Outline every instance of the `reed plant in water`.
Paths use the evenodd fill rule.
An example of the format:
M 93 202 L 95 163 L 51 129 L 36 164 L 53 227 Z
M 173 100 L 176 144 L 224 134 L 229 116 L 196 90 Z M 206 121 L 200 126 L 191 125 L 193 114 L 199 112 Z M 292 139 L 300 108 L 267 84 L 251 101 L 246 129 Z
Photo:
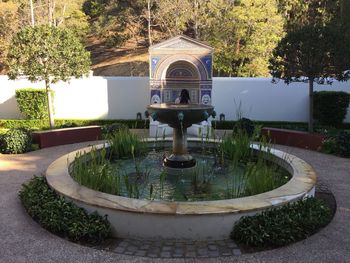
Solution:
M 117 171 L 113 169 L 108 158 L 108 156 L 106 148 L 102 148 L 100 151 L 94 148 L 88 153 L 82 152 L 84 153 L 79 152 L 76 156 L 70 172 L 71 176 L 80 184 L 95 190 L 111 194 L 120 195 L 122 187 L 121 176 Z
M 122 129 L 117 132 L 113 134 L 109 137 L 108 143 L 110 144 L 110 153 L 112 157 L 112 158 L 119 159 L 127 158 L 132 157 L 132 155 L 138 156 L 144 153 L 146 149 L 146 145 L 145 144 L 137 135 L 132 133 L 125 129 Z

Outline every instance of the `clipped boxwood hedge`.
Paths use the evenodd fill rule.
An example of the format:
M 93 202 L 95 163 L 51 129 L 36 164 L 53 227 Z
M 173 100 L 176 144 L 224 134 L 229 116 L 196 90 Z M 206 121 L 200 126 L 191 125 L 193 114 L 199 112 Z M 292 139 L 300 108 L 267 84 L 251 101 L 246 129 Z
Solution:
M 115 123 L 120 123 L 125 125 L 131 129 L 135 128 L 136 129 L 145 129 L 149 128 L 149 120 L 139 120 L 133 119 L 129 120 L 125 119 L 119 120 L 108 120 L 100 119 L 96 120 L 76 119 L 55 119 L 55 124 L 56 128 L 67 127 L 89 126 L 94 125 L 107 125 Z M 34 130 L 46 130 L 50 128 L 47 120 L 8 120 L 2 119 L 4 120 L 0 120 L 0 128 L 10 129 L 11 128 L 24 128 Z
M 87 242 L 93 244 L 100 243 L 111 235 L 111 227 L 106 217 L 102 217 L 96 213 L 88 214 L 85 210 L 74 205 L 73 203 L 65 201 L 63 197 L 57 195 L 54 191 L 50 189 L 46 181 L 45 177 L 40 177 L 34 176 L 27 184 L 23 184 L 22 188 L 19 193 L 19 196 L 23 205 L 31 217 L 42 225 L 43 227 L 52 232 L 73 241 Z
M 24 115 L 26 119 L 48 119 L 48 107 L 46 91 L 45 89 L 38 89 L 29 88 L 23 89 L 16 90 L 15 96 L 20 112 Z M 51 91 L 52 95 L 53 97 L 53 91 Z
M 322 125 L 326 125 L 336 127 L 340 127 L 347 114 L 347 110 L 349 106 L 350 94 L 345 92 L 337 91 L 322 91 L 318 92 L 314 92 L 314 118 L 316 122 Z
M 261 248 L 264 247 L 277 247 L 286 245 L 296 241 L 304 239 L 316 232 L 322 227 L 328 224 L 331 219 L 331 210 L 324 202 L 315 198 L 307 198 L 307 199 L 262 212 L 262 213 L 251 216 L 242 217 L 234 226 L 231 236 L 237 243 L 253 247 Z

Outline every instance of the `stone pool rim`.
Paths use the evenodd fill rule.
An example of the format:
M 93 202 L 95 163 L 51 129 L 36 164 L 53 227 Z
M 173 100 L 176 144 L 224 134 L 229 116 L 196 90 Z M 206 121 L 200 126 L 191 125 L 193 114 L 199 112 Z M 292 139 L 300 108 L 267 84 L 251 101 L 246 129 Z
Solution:
M 98 210 L 98 208 L 144 214 L 180 215 L 184 216 L 226 214 L 249 214 L 273 207 L 278 206 L 301 199 L 307 196 L 314 196 L 316 180 L 316 173 L 310 165 L 301 159 L 295 156 L 279 150 L 272 148 L 271 153 L 278 158 L 279 164 L 289 171 L 292 177 L 287 183 L 277 188 L 267 192 L 256 195 L 238 198 L 207 201 L 172 201 L 150 200 L 137 199 L 113 195 L 93 190 L 77 183 L 69 174 L 69 165 L 73 162 L 75 157 L 78 152 L 84 152 L 88 153 L 93 148 L 100 149 L 106 145 L 106 143 L 83 148 L 72 152 L 62 156 L 51 163 L 46 172 L 46 178 L 49 186 L 59 194 L 68 199 L 88 207 L 92 210 Z M 188 138 L 189 142 L 201 143 L 203 139 L 197 138 Z M 156 141 L 156 139 L 150 138 L 146 138 L 146 142 L 151 143 Z M 221 140 L 210 139 L 206 142 L 213 143 L 217 143 Z M 250 146 L 255 149 L 260 149 L 256 143 Z M 165 138 L 164 142 L 171 142 L 172 138 Z

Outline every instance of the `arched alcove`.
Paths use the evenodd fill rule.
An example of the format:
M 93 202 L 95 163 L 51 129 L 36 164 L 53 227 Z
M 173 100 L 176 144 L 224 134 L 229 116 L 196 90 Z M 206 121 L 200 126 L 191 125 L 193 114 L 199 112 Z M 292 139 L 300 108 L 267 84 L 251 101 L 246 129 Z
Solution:
M 199 103 L 200 78 L 200 74 L 198 70 L 195 65 L 187 61 L 180 60 L 174 62 L 167 67 L 164 71 L 162 77 L 162 84 L 163 102 L 174 102 L 179 95 L 182 89 L 186 89 L 189 91 L 190 97 L 192 103 Z
M 156 103 L 163 103 L 174 102 L 182 89 L 188 89 L 189 91 L 192 103 L 198 103 L 211 104 L 212 74 L 212 57 L 213 49 L 209 46 L 201 42 L 185 36 L 178 36 L 150 47 L 150 82 L 151 104 Z

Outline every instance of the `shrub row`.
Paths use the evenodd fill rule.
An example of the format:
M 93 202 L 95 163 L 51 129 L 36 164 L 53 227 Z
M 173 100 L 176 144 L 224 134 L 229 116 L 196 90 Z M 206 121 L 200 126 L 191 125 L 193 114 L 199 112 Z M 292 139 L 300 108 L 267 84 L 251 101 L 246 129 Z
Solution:
M 319 92 L 314 92 L 314 116 L 315 122 L 319 124 L 324 125 L 335 127 L 340 127 L 342 123 L 346 116 L 349 105 L 350 98 L 350 94 L 345 92 L 335 91 L 321 91 Z
M 317 231 L 322 227 L 329 223 L 331 219 L 331 210 L 323 201 L 313 198 L 308 198 L 308 199 L 285 205 L 279 208 L 276 208 L 251 216 L 242 217 L 234 226 L 231 236 L 237 243 L 250 246 L 251 247 L 276 247 L 283 246 L 302 239 L 306 238 Z
M 105 125 L 112 124 L 117 122 L 123 124 L 129 128 L 144 129 L 149 128 L 149 120 L 134 120 L 136 119 L 128 120 L 96 120 L 70 119 L 56 119 L 55 124 L 57 128 L 62 128 L 82 126 L 101 125 Z M 50 128 L 47 120 L 0 120 L 0 128 L 8 128 L 6 129 L 15 128 L 24 128 L 34 130 L 45 130 Z
M 105 217 L 101 217 L 96 213 L 89 214 L 83 209 L 78 207 L 71 203 L 66 201 L 51 190 L 48 186 L 45 178 L 36 176 L 26 184 L 24 184 L 19 194 L 22 203 L 29 214 L 33 219 L 40 223 L 43 227 L 52 232 L 73 241 L 85 242 L 94 244 L 99 243 L 111 235 L 111 228 L 109 223 Z

